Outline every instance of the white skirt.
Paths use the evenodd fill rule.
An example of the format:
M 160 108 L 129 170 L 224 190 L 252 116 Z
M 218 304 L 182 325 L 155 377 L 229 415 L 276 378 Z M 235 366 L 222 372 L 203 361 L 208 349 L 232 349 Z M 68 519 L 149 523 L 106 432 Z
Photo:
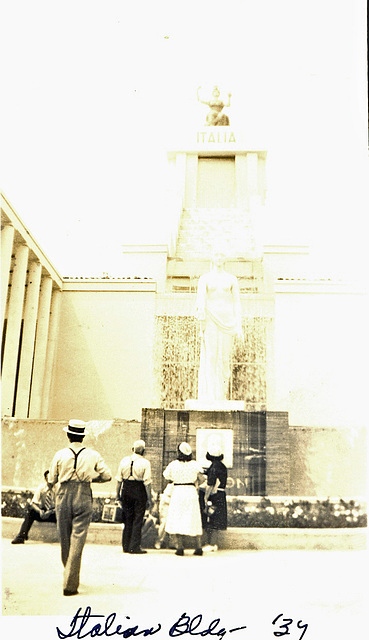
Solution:
M 174 485 L 172 494 L 168 510 L 168 515 L 165 529 L 168 534 L 179 534 L 193 536 L 202 535 L 202 528 L 201 517 L 198 494 L 194 485 Z

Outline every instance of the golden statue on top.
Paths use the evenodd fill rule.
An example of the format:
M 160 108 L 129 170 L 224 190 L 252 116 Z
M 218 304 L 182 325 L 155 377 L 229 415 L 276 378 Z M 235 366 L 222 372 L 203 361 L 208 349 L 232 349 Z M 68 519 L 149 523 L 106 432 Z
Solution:
M 200 99 L 200 93 L 201 85 L 197 90 L 197 98 L 199 102 L 208 106 L 209 106 L 210 110 L 207 115 L 205 124 L 208 126 L 229 126 L 229 117 L 223 111 L 223 107 L 230 107 L 231 96 L 230 92 L 228 95 L 228 101 L 226 105 L 220 98 L 220 92 L 217 86 L 215 86 L 212 92 L 212 98 L 208 101 Z

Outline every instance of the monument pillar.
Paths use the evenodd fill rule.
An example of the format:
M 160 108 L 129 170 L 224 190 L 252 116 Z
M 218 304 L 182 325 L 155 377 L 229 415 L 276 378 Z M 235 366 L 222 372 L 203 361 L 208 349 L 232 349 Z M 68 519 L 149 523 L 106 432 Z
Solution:
M 227 496 L 289 495 L 289 457 L 288 414 L 267 411 L 269 395 L 273 398 L 274 291 L 266 281 L 263 263 L 264 242 L 255 235 L 256 223 L 260 224 L 265 196 L 265 167 L 267 152 L 249 144 L 242 132 L 231 128 L 228 115 L 223 112 L 231 103 L 224 104 L 216 87 L 210 100 L 202 99 L 198 90 L 198 100 L 210 108 L 203 127 L 168 153 L 182 206 L 173 254 L 167 264 L 166 304 L 156 310 L 157 332 L 156 343 L 158 392 L 155 399 L 160 408 L 142 409 L 142 437 L 146 443 L 148 455 L 153 462 L 153 487 L 160 492 L 165 484 L 162 473 L 166 465 L 177 456 L 177 447 L 182 440 L 187 441 L 198 458 L 211 437 L 219 439 L 228 459 Z M 208 271 L 211 260 L 214 266 Z
M 236 206 L 240 209 L 246 210 L 248 207 L 248 196 L 247 173 L 247 156 L 244 154 L 236 154 L 235 159 L 236 183 Z
M 258 153 L 254 152 L 248 152 L 246 156 L 247 172 L 247 188 L 249 203 L 252 199 L 252 198 L 258 195 Z

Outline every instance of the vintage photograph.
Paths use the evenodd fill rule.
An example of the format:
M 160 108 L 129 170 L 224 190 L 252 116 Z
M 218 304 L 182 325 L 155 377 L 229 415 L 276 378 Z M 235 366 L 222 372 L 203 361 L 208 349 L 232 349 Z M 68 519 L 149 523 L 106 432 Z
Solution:
M 367 8 L 365 0 L 233 0 L 222 2 L 167 0 L 33 2 L 2 0 L 1 195 L 1 431 L 2 631 L 6 637 L 65 638 L 157 636 L 158 640 L 180 636 L 235 636 L 232 640 L 267 640 L 290 635 L 291 640 L 336 640 L 365 637 L 368 596 L 367 493 L 367 419 L 364 406 L 368 385 L 367 219 L 369 207 Z

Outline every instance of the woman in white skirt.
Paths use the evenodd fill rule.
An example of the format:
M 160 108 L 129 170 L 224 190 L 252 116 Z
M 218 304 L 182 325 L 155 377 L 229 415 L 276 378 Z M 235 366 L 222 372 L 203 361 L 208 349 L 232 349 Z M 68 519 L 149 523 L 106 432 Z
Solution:
M 165 531 L 169 534 L 176 535 L 177 545 L 176 555 L 184 556 L 184 536 L 190 536 L 195 538 L 195 550 L 194 555 L 202 555 L 201 537 L 202 535 L 202 526 L 197 487 L 199 483 L 203 482 L 205 477 L 202 472 L 202 468 L 192 459 L 192 451 L 190 445 L 183 441 L 178 447 L 178 454 L 177 459 L 171 462 L 164 471 L 164 478 L 173 482 L 173 490 L 169 506 Z

